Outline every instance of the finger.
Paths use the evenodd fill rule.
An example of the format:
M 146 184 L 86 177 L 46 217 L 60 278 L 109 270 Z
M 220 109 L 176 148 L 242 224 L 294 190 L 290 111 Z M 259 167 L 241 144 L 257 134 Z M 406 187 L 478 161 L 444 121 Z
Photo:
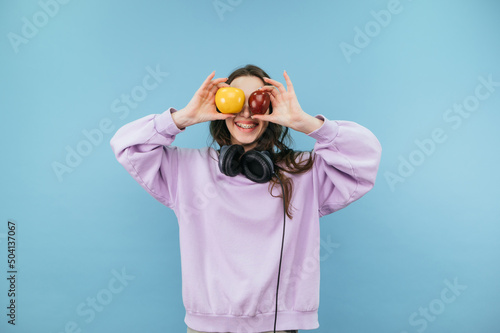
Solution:
M 218 89 L 219 89 L 217 85 L 215 85 L 211 87 L 209 93 L 210 96 L 215 95 Z
M 217 85 L 226 81 L 227 81 L 227 78 L 218 78 L 213 80 L 209 83 L 212 85 Z
M 205 80 L 200 88 L 203 89 L 207 89 L 208 85 L 209 86 L 212 79 L 215 75 L 215 71 L 213 71 Z
M 269 94 L 271 103 L 274 106 L 279 105 L 282 101 L 282 94 L 279 92 L 278 91 L 276 87 L 272 86 L 266 86 L 271 88 L 271 90 L 266 91 L 267 89 L 266 90 L 262 89 L 265 91 Z
M 284 74 L 285 82 L 286 80 L 287 88 L 288 92 L 294 93 L 294 90 L 293 85 L 290 78 L 289 77 L 285 69 L 283 76 Z
M 268 85 L 260 88 L 261 91 L 263 91 L 267 92 L 271 96 L 277 97 L 281 94 L 280 93 L 277 88 L 273 86 Z
M 278 97 L 282 95 L 279 95 L 275 97 L 274 95 L 270 94 L 270 101 L 273 106 L 275 106 L 279 105 L 280 101 L 279 99 L 278 101 Z
M 218 83 L 217 86 L 218 88 L 229 87 L 230 87 L 230 85 L 224 82 L 220 82 L 222 83 Z
M 217 113 L 218 114 L 214 115 L 214 119 L 212 120 L 223 120 L 231 118 L 235 118 L 236 116 L 235 114 L 231 114 Z
M 215 94 L 217 90 L 221 88 L 229 85 L 224 82 L 228 79 L 226 78 L 220 78 L 222 79 L 217 79 L 212 81 L 213 86 L 210 89 L 209 93 L 211 94 Z
M 275 80 L 268 78 L 264 77 L 265 82 L 268 82 L 272 84 L 276 87 L 277 87 L 281 94 L 286 92 L 286 90 L 283 85 L 279 82 Z
M 227 78 L 220 78 L 216 79 L 207 81 L 206 80 L 200 89 L 203 91 L 205 90 L 209 90 L 209 94 L 214 85 L 215 85 L 221 82 L 223 82 L 227 80 Z M 213 78 L 215 71 L 207 78 Z
M 272 85 L 266 85 L 261 87 L 260 86 L 259 90 L 267 91 L 269 92 L 274 91 L 279 92 L 278 88 Z
M 229 78 L 225 77 L 223 78 L 218 78 L 211 81 L 214 83 L 216 83 L 228 81 L 226 80 Z
M 270 122 L 274 122 L 274 118 L 273 115 L 260 114 L 256 114 L 251 116 L 252 119 L 266 121 Z

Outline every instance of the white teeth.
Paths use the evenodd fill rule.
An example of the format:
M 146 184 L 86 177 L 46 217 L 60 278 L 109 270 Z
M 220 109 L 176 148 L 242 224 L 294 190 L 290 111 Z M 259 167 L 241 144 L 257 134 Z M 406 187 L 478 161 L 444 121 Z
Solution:
M 256 124 L 246 124 L 236 123 L 237 126 L 242 128 L 247 129 L 253 128 L 257 126 Z

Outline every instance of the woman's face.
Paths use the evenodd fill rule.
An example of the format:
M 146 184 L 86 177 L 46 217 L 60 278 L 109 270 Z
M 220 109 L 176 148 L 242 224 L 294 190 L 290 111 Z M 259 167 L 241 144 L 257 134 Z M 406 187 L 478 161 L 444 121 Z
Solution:
M 226 119 L 226 125 L 231 135 L 232 144 L 244 145 L 245 151 L 253 149 L 257 145 L 257 141 L 267 128 L 269 122 L 253 119 L 251 117 L 252 113 L 249 109 L 248 100 L 252 92 L 256 91 L 260 87 L 264 86 L 264 82 L 260 78 L 253 76 L 241 76 L 236 78 L 231 82 L 230 86 L 241 89 L 245 95 L 245 102 L 242 110 L 236 114 L 235 118 L 230 118 Z M 269 109 L 265 112 L 269 114 Z

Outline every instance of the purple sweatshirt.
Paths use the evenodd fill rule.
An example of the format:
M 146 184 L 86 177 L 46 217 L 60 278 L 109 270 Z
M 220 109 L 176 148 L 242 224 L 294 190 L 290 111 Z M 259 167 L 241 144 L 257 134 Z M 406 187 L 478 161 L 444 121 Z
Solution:
M 164 205 L 174 210 L 179 226 L 183 302 L 186 310 L 185 323 L 192 329 L 209 332 L 260 332 L 273 330 L 275 312 L 276 290 L 283 226 L 283 199 L 271 196 L 268 184 L 253 183 L 244 176 L 229 177 L 219 172 L 217 151 L 212 148 L 195 149 L 179 148 L 172 145 L 176 135 L 184 131 L 177 128 L 170 115 L 175 109 L 171 108 L 161 114 L 148 115 L 125 125 L 118 130 L 110 142 L 117 159 L 142 187 Z M 316 140 L 314 151 L 316 155 L 313 169 L 298 175 L 287 175 L 293 179 L 293 220 L 287 217 L 278 299 L 277 330 L 314 329 L 319 327 L 318 316 L 320 281 L 320 231 L 319 218 L 345 207 L 361 197 L 374 186 L 381 153 L 381 146 L 377 139 L 368 129 L 350 121 L 332 121 L 318 115 L 324 122 L 322 126 L 308 135 Z M 282 189 L 278 186 L 272 192 L 278 196 Z

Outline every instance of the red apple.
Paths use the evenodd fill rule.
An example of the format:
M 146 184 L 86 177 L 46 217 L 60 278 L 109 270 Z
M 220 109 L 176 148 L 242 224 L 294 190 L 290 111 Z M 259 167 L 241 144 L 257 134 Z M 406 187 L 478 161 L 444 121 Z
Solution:
M 248 103 L 250 110 L 253 114 L 264 114 L 267 110 L 269 108 L 270 102 L 270 97 L 268 93 L 261 90 L 257 90 L 251 94 L 249 98 Z

